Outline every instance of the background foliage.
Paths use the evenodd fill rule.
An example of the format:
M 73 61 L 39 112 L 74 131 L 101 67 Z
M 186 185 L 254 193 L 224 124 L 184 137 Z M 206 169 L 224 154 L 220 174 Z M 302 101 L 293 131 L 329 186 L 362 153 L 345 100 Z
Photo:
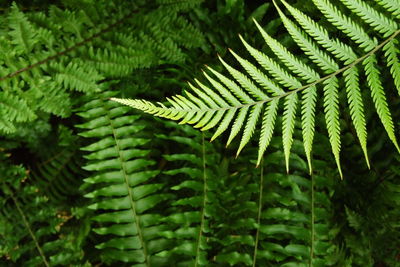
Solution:
M 317 112 L 313 159 L 313 175 L 309 174 L 307 158 L 304 152 L 300 121 L 295 124 L 290 173 L 286 172 L 282 138 L 274 136 L 260 165 L 256 169 L 258 143 L 252 140 L 236 159 L 237 139 L 226 149 L 223 144 L 228 135 L 209 143 L 211 133 L 198 131 L 175 123 L 156 119 L 110 101 L 110 97 L 142 98 L 157 101 L 189 89 L 187 82 L 195 77 L 203 81 L 201 72 L 205 64 L 219 71 L 223 69 L 216 54 L 234 66 L 238 65 L 229 54 L 228 47 L 240 54 L 246 53 L 238 33 L 251 45 L 258 47 L 264 43 L 251 18 L 256 19 L 268 34 L 279 40 L 298 55 L 302 54 L 287 34 L 271 1 L 220 0 L 214 1 L 178 0 L 123 1 L 62 0 L 58 1 L 1 1 L 0 25 L 0 266 L 322 266 L 399 266 L 400 253 L 399 209 L 400 191 L 400 157 L 381 126 L 372 101 L 365 97 L 365 116 L 368 132 L 370 170 L 366 165 L 350 115 L 341 116 L 342 167 L 344 179 L 340 180 L 334 157 L 330 154 L 330 141 L 326 132 L 324 115 Z M 398 135 L 400 112 L 400 103 L 396 90 L 385 90 Z M 311 0 L 286 1 L 314 18 L 320 14 Z M 390 74 L 382 72 L 384 86 L 395 88 Z M 322 20 L 332 35 L 340 37 L 342 33 Z M 349 109 L 341 100 L 338 105 L 344 110 Z M 362 85 L 366 85 L 366 78 L 361 78 Z M 395 0 L 382 2 L 396 4 Z

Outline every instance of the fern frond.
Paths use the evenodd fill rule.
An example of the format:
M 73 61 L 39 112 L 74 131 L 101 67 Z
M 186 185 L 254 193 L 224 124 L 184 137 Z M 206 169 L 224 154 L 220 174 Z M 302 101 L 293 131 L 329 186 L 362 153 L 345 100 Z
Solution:
M 389 19 L 379 12 L 375 10 L 367 4 L 359 0 L 341 0 L 342 3 L 359 16 L 368 24 L 372 26 L 375 30 L 383 34 L 384 37 L 387 37 L 395 32 L 398 28 L 398 24 L 392 20 Z
M 170 257 L 170 265 L 176 262 L 191 266 L 209 266 L 209 261 L 208 252 L 210 247 L 208 243 L 210 232 L 210 223 L 211 217 L 218 217 L 217 214 L 218 203 L 214 192 L 215 188 L 216 176 L 208 169 L 219 164 L 211 157 L 206 156 L 214 150 L 210 143 L 204 143 L 204 137 L 192 129 L 185 131 L 187 136 L 177 136 L 176 129 L 179 129 L 177 125 L 168 124 L 169 131 L 169 135 L 157 135 L 157 139 L 173 141 L 175 147 L 184 148 L 185 153 L 179 152 L 163 156 L 167 161 L 167 169 L 162 173 L 169 176 L 172 175 L 178 179 L 171 188 L 174 192 L 176 199 L 172 201 L 171 206 L 173 207 L 170 214 L 161 220 L 170 226 L 168 230 L 160 232 L 160 235 L 173 242 L 174 246 L 157 254 L 162 257 Z M 177 149 L 177 151 L 182 151 L 182 149 Z
M 391 115 L 388 105 L 384 89 L 380 80 L 380 73 L 377 67 L 377 61 L 375 55 L 372 55 L 365 59 L 364 64 L 365 69 L 369 86 L 371 90 L 371 95 L 375 105 L 377 112 L 390 139 L 400 153 L 400 148 L 397 142 L 396 136 L 394 132 L 394 126 Z
M 341 30 L 347 35 L 355 42 L 367 51 L 372 50 L 377 44 L 377 40 L 371 39 L 361 26 L 360 26 L 355 22 L 346 16 L 334 6 L 327 0 L 313 0 L 314 3 L 318 8 L 331 23 L 339 29 Z
M 3 132 L 9 133 L 15 131 L 14 122 L 23 122 L 35 120 L 36 116 L 32 110 L 28 105 L 27 101 L 21 98 L 16 95 L 11 94 L 7 92 L 0 92 L 0 130 L 5 131 Z
M 400 19 L 400 11 L 398 7 L 400 3 L 399 2 L 398 0 L 377 0 L 376 2 L 386 9 L 399 19 Z
M 139 7 L 132 3 L 125 2 L 118 5 L 111 1 L 94 4 L 88 2 L 77 4 L 68 3 L 63 9 L 51 4 L 45 12 L 23 12 L 13 3 L 2 24 L 3 34 L 0 39 L 0 54 L 1 58 L 0 77 L 1 91 L 6 91 L 16 97 L 29 100 L 28 106 L 34 114 L 44 112 L 64 117 L 69 116 L 71 108 L 70 91 L 76 91 L 88 94 L 101 91 L 99 82 L 104 79 L 129 76 L 136 68 L 144 68 L 169 62 L 183 62 L 187 56 L 184 49 L 198 47 L 204 43 L 203 34 L 178 12 L 186 11 L 200 3 L 195 0 L 161 3 L 162 9 L 154 3 L 145 7 Z M 0 122 L 0 132 L 14 133 L 17 120 L 6 119 L 4 123 Z M 26 113 L 25 105 L 15 105 L 18 114 Z M 35 121 L 32 116 L 28 121 Z
M 222 64 L 232 76 L 234 80 L 208 66 L 211 75 L 203 72 L 211 87 L 196 80 L 198 88 L 190 84 L 192 92 L 167 98 L 169 104 L 153 104 L 145 100 L 110 99 L 157 116 L 177 120 L 184 124 L 188 123 L 206 130 L 218 126 L 212 140 L 230 128 L 227 145 L 231 143 L 236 136 L 243 131 L 237 154 L 241 152 L 257 128 L 259 117 L 263 112 L 257 164 L 259 164 L 272 136 L 274 122 L 265 120 L 276 120 L 279 101 L 283 107 L 282 131 L 283 145 L 287 171 L 289 167 L 289 157 L 293 141 L 293 134 L 295 126 L 297 109 L 300 105 L 304 148 L 311 172 L 312 148 L 315 130 L 315 121 L 318 89 L 323 89 L 324 93 L 323 104 L 327 129 L 333 153 L 341 176 L 340 159 L 341 143 L 340 139 L 339 90 L 340 74 L 342 74 L 351 118 L 368 166 L 367 137 L 364 104 L 358 76 L 358 64 L 364 63 L 367 80 L 371 88 L 372 97 L 380 119 L 394 144 L 398 149 L 393 123 L 383 89 L 379 79 L 379 73 L 375 59 L 377 51 L 383 48 L 388 64 L 397 87 L 399 82 L 399 70 L 397 57 L 396 38 L 400 33 L 396 23 L 365 4 L 357 0 L 343 0 L 353 14 L 367 13 L 361 17 L 372 29 L 388 38 L 378 44 L 377 38 L 371 38 L 365 29 L 327 0 L 314 0 L 315 4 L 327 19 L 365 51 L 364 55 L 358 56 L 344 40 L 331 38 L 326 28 L 284 1 L 282 2 L 301 27 L 291 21 L 274 2 L 280 16 L 294 42 L 305 52 L 306 61 L 290 52 L 287 48 L 273 38 L 256 22 L 255 23 L 269 49 L 276 59 L 254 48 L 239 36 L 246 49 L 261 67 L 256 66 L 234 52 L 230 51 L 246 72 L 242 72 L 220 58 Z M 332 55 L 344 64 L 343 68 L 333 59 Z M 316 66 L 304 63 L 312 61 Z M 301 102 L 297 95 L 302 92 Z M 325 76 L 320 75 L 321 70 Z
M 339 172 L 342 177 L 342 173 L 340 165 L 340 149 L 341 145 L 340 136 L 339 108 L 338 85 L 338 81 L 336 77 L 332 77 L 334 78 L 329 79 L 324 82 L 324 108 L 327 127 L 330 141 L 332 149 Z
M 328 31 L 323 27 L 318 24 L 304 13 L 293 7 L 283 0 L 280 0 L 290 12 L 296 20 L 307 33 L 312 37 L 322 46 L 337 57 L 339 60 L 344 61 L 345 65 L 352 63 L 357 59 L 357 55 L 353 51 L 351 47 L 344 43 L 340 41 L 329 36 Z
M 400 62 L 399 57 L 400 51 L 398 47 L 398 41 L 395 39 L 393 39 L 384 46 L 383 49 L 385 51 L 385 55 L 387 60 L 387 64 L 389 68 L 390 66 L 390 71 L 394 80 L 394 83 L 398 91 L 399 97 L 400 95 Z
M 86 178 L 84 187 L 92 189 L 85 196 L 94 200 L 89 208 L 96 211 L 92 219 L 99 224 L 94 230 L 97 234 L 110 237 L 95 247 L 102 250 L 102 256 L 109 261 L 119 261 L 137 263 L 148 266 L 158 260 L 154 254 L 164 248 L 168 241 L 153 234 L 162 231 L 165 227 L 159 222 L 160 214 L 151 213 L 152 208 L 171 197 L 170 195 L 162 192 L 163 184 L 152 181 L 160 171 L 151 168 L 156 162 L 146 158 L 150 151 L 142 148 L 150 139 L 136 136 L 145 128 L 140 122 L 135 126 L 129 125 L 133 122 L 138 120 L 138 116 L 129 115 L 126 108 L 116 106 L 102 100 L 93 100 L 85 105 L 79 115 L 88 121 L 79 127 L 87 130 L 80 135 L 89 138 L 95 138 L 99 140 L 82 149 L 91 153 L 85 157 L 90 161 L 83 169 L 93 172 L 93 176 Z

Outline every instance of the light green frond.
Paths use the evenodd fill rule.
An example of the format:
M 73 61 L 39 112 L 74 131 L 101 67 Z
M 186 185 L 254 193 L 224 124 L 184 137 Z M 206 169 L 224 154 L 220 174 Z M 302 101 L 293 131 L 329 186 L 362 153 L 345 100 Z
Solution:
M 234 51 L 230 50 L 230 51 L 239 62 L 242 66 L 249 74 L 252 78 L 256 81 L 268 92 L 275 96 L 279 95 L 284 93 L 284 91 L 263 73 L 255 66 L 253 64 L 237 55 Z
M 394 83 L 397 89 L 399 95 L 400 97 L 400 61 L 399 59 L 400 55 L 400 51 L 398 47 L 398 41 L 395 39 L 393 39 L 384 46 L 383 49 L 385 51 L 385 55 L 387 60 L 387 64 L 390 68 L 390 71 L 394 80 Z
M 268 70 L 273 77 L 278 80 L 279 83 L 291 89 L 295 89 L 299 87 L 301 87 L 301 83 L 295 78 L 291 75 L 289 74 L 283 69 L 273 60 L 269 57 L 263 53 L 249 45 L 241 36 L 239 36 L 246 48 L 249 52 L 258 62 L 264 69 Z
M 367 137 L 366 124 L 364 116 L 365 112 L 364 107 L 362 96 L 360 91 L 360 87 L 358 75 L 358 71 L 357 66 L 349 69 L 344 72 L 344 77 L 346 85 L 347 100 L 349 105 L 350 113 L 360 144 L 365 156 L 368 167 L 369 167 L 369 161 L 367 151 Z
M 232 93 L 242 101 L 245 103 L 249 103 L 254 102 L 252 98 L 247 95 L 236 83 L 225 76 L 209 67 L 208 69 L 226 86 L 232 91 Z
M 315 126 L 315 110 L 317 93 L 315 85 L 308 88 L 303 91 L 302 100 L 301 111 L 302 131 L 304 146 L 305 151 L 309 168 L 311 174 L 312 171 L 312 166 L 311 161 L 312 157 L 311 154 L 314 136 Z
M 357 57 L 350 46 L 340 41 L 329 36 L 328 31 L 323 27 L 318 24 L 308 16 L 297 9 L 288 4 L 286 1 L 282 0 L 282 1 L 285 6 L 290 12 L 296 20 L 308 34 L 314 38 L 318 43 L 341 60 L 346 64 L 349 64 L 355 61 Z
M 392 20 L 391 20 L 386 17 L 381 13 L 377 11 L 370 6 L 364 2 L 359 0 L 341 0 L 342 3 L 359 16 L 367 23 L 373 27 L 379 32 L 383 34 L 384 38 L 394 33 L 398 29 L 398 24 Z
M 308 82 L 313 82 L 320 78 L 319 74 L 303 63 L 298 59 L 291 53 L 282 45 L 277 41 L 266 33 L 258 23 L 254 21 L 256 25 L 261 33 L 264 39 L 269 46 L 272 51 L 285 63 L 285 66 L 295 73 Z
M 285 98 L 282 125 L 282 141 L 284 150 L 286 166 L 286 171 L 289 172 L 289 160 L 290 152 L 293 141 L 293 135 L 296 118 L 296 115 L 298 98 L 296 94 L 292 94 Z
M 294 40 L 311 60 L 319 66 L 324 72 L 328 74 L 337 71 L 339 68 L 335 61 L 328 55 L 317 47 L 315 43 L 310 40 L 308 36 L 291 21 L 288 19 L 274 1 L 274 3 L 285 26 L 291 36 Z
M 341 146 L 340 135 L 339 107 L 338 90 L 338 81 L 336 77 L 334 77 L 329 79 L 324 82 L 324 107 L 326 123 L 330 141 L 332 149 L 341 178 L 343 176 L 340 165 L 340 150 Z
M 327 0 L 313 0 L 314 3 L 318 8 L 331 23 L 341 30 L 347 35 L 355 42 L 368 51 L 372 50 L 377 44 L 377 40 L 372 40 L 364 30 L 352 20 L 345 15 L 334 6 Z
M 243 125 L 247 114 L 249 109 L 249 106 L 246 106 L 241 109 L 240 109 L 236 119 L 233 124 L 226 146 L 230 146 L 229 145 L 234 138 L 239 132 Z
M 261 104 L 257 104 L 253 106 L 252 105 L 248 118 L 239 147 L 236 156 L 238 156 L 243 148 L 248 143 L 254 132 L 260 114 L 262 110 L 263 105 Z
M 364 65 L 368 83 L 371 91 L 371 95 L 375 105 L 378 115 L 381 120 L 386 131 L 390 139 L 396 147 L 400 153 L 400 149 L 394 132 L 394 126 L 385 93 L 380 78 L 381 75 L 377 67 L 377 61 L 375 55 L 372 55 L 365 59 L 363 63 Z
M 282 118 L 282 141 L 286 170 L 289 171 L 290 154 L 293 143 L 297 111 L 300 105 L 301 115 L 301 124 L 304 148 L 310 171 L 312 167 L 312 148 L 314 140 L 318 95 L 318 90 L 323 88 L 323 97 L 321 101 L 326 122 L 327 133 L 340 176 L 343 176 L 340 163 L 341 138 L 340 109 L 345 107 L 339 104 L 339 95 L 346 94 L 351 120 L 369 167 L 369 162 L 367 150 L 367 134 L 363 95 L 359 81 L 358 64 L 363 63 L 375 108 L 391 140 L 398 147 L 394 131 L 394 127 L 387 101 L 380 79 L 380 70 L 376 65 L 376 53 L 383 48 L 395 85 L 400 93 L 400 63 L 398 59 L 397 36 L 400 32 L 397 28 L 397 24 L 377 11 L 358 0 L 342 0 L 345 5 L 349 7 L 351 14 L 365 14 L 361 16 L 371 29 L 361 27 L 339 8 L 327 0 L 312 0 L 326 19 L 364 50 L 364 55 L 358 56 L 342 37 L 332 38 L 326 26 L 317 22 L 283 0 L 281 1 L 300 26 L 294 22 L 274 3 L 283 22 L 293 40 L 305 53 L 305 58 L 292 53 L 284 45 L 273 38 L 256 22 L 255 23 L 270 50 L 264 53 L 252 46 L 240 36 L 239 37 L 246 49 L 260 66 L 254 64 L 230 50 L 230 52 L 239 63 L 243 70 L 234 67 L 221 58 L 219 59 L 231 77 L 208 67 L 209 73 L 203 72 L 208 83 L 195 79 L 196 84 L 188 83 L 191 90 L 182 95 L 167 97 L 168 104 L 153 104 L 145 100 L 111 99 L 156 116 L 176 120 L 181 124 L 189 123 L 202 130 L 216 129 L 211 140 L 228 131 L 227 147 L 240 132 L 242 134 L 237 153 L 239 154 L 255 133 L 258 126 L 259 117 L 262 116 L 257 163 L 259 165 L 272 138 L 280 103 L 283 107 Z M 370 37 L 370 31 L 380 36 L 388 37 L 379 43 L 377 39 Z M 334 58 L 345 66 L 340 66 Z
M 257 165 L 258 167 L 263 157 L 264 153 L 268 146 L 271 140 L 273 134 L 278 107 L 279 101 L 279 99 L 275 99 L 268 103 L 268 104 L 265 110 L 264 111 L 262 124 L 261 129 L 261 134 L 259 142 L 259 149 L 258 154 Z
M 399 7 L 400 5 L 400 1 L 396 0 L 377 0 L 376 2 L 386 9 L 399 19 L 400 19 L 400 11 Z
M 225 67 L 241 86 L 254 97 L 259 100 L 263 100 L 268 98 L 268 96 L 257 87 L 254 85 L 252 81 L 248 79 L 245 75 L 228 65 L 220 56 L 219 58 L 220 60 Z

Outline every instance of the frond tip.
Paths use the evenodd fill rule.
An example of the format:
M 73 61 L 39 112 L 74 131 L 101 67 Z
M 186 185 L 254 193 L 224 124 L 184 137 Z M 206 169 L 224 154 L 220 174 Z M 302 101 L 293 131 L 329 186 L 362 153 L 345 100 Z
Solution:
M 300 105 L 304 148 L 310 170 L 312 165 L 312 146 L 314 137 L 318 90 L 322 90 L 324 96 L 322 100 L 327 130 L 333 154 L 341 177 L 342 173 L 340 166 L 341 134 L 340 129 L 340 114 L 341 105 L 339 98 L 341 89 L 347 97 L 351 118 L 368 166 L 369 162 L 367 150 L 367 135 L 364 106 L 358 75 L 362 64 L 371 92 L 371 96 L 380 119 L 392 142 L 399 149 L 395 133 L 394 125 L 380 77 L 380 71 L 376 66 L 376 52 L 383 49 L 389 71 L 392 75 L 396 88 L 400 90 L 398 52 L 396 36 L 400 34 L 397 24 L 378 11 L 358 0 L 341 0 L 350 12 L 365 22 L 368 32 L 355 21 L 333 5 L 327 0 L 312 0 L 329 22 L 365 52 L 363 56 L 357 56 L 347 40 L 331 39 L 324 25 L 320 25 L 309 17 L 282 0 L 283 4 L 299 25 L 293 21 L 274 3 L 283 22 L 293 40 L 305 53 L 306 60 L 293 53 L 266 32 L 258 23 L 254 21 L 273 57 L 266 54 L 253 47 L 239 36 L 246 49 L 260 66 L 257 66 L 229 50 L 244 71 L 236 69 L 220 57 L 220 61 L 230 75 L 229 77 L 209 67 L 204 75 L 210 86 L 195 79 L 197 86 L 189 84 L 192 90 L 184 95 L 177 95 L 167 98 L 168 104 L 159 103 L 154 104 L 146 100 L 110 98 L 112 100 L 156 116 L 178 121 L 182 124 L 191 124 L 203 131 L 218 127 L 210 141 L 229 130 L 228 146 L 242 131 L 237 156 L 256 132 L 260 132 L 257 167 L 271 140 L 280 106 L 282 110 L 282 136 L 286 167 L 289 173 L 289 159 L 298 110 Z M 369 31 L 385 38 L 380 44 L 377 38 L 370 38 Z M 392 7 L 382 0 L 382 6 L 392 12 Z M 340 88 L 341 78 L 345 87 Z M 345 65 L 340 67 L 339 62 Z M 297 95 L 302 91 L 302 96 Z

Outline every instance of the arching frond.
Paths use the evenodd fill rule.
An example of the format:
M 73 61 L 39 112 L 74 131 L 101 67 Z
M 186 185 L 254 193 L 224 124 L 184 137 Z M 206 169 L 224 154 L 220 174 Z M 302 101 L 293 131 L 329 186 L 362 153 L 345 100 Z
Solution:
M 250 140 L 261 121 L 261 133 L 259 142 L 258 165 L 271 139 L 280 103 L 282 108 L 282 136 L 287 170 L 298 108 L 300 105 L 304 148 L 311 171 L 312 147 L 315 129 L 315 117 L 318 95 L 323 93 L 322 103 L 326 121 L 327 131 L 335 159 L 341 176 L 340 159 L 341 142 L 340 127 L 341 110 L 343 105 L 340 100 L 342 90 L 347 99 L 351 118 L 368 166 L 367 137 L 363 93 L 359 78 L 362 65 L 371 93 L 371 97 L 383 126 L 394 145 L 398 148 L 393 121 L 383 85 L 380 80 L 381 70 L 377 65 L 378 59 L 378 51 L 383 50 L 386 61 L 398 90 L 399 88 L 400 67 L 398 57 L 398 42 L 396 38 L 400 33 L 399 25 L 385 14 L 360 0 L 341 0 L 350 13 L 360 17 L 362 24 L 344 13 L 342 9 L 327 0 L 312 0 L 327 20 L 360 48 L 363 54 L 357 55 L 344 36 L 339 39 L 330 37 L 326 28 L 283 0 L 283 4 L 297 23 L 291 20 L 282 10 L 277 0 L 274 3 L 283 22 L 293 40 L 304 52 L 304 57 L 296 56 L 277 40 L 272 37 L 256 22 L 255 23 L 270 51 L 263 52 L 253 47 L 241 37 L 240 38 L 247 50 L 260 66 L 254 64 L 231 51 L 245 71 L 241 71 L 220 57 L 222 64 L 230 74 L 231 78 L 209 67 L 204 74 L 210 85 L 204 84 L 197 81 L 198 87 L 191 85 L 192 91 L 168 98 L 169 105 L 151 103 L 145 100 L 117 99 L 113 100 L 154 115 L 179 121 L 183 124 L 190 123 L 204 131 L 218 126 L 212 140 L 225 131 L 230 130 L 227 145 L 242 132 L 237 155 Z M 377 1 L 389 11 L 397 14 L 393 7 L 395 1 Z

